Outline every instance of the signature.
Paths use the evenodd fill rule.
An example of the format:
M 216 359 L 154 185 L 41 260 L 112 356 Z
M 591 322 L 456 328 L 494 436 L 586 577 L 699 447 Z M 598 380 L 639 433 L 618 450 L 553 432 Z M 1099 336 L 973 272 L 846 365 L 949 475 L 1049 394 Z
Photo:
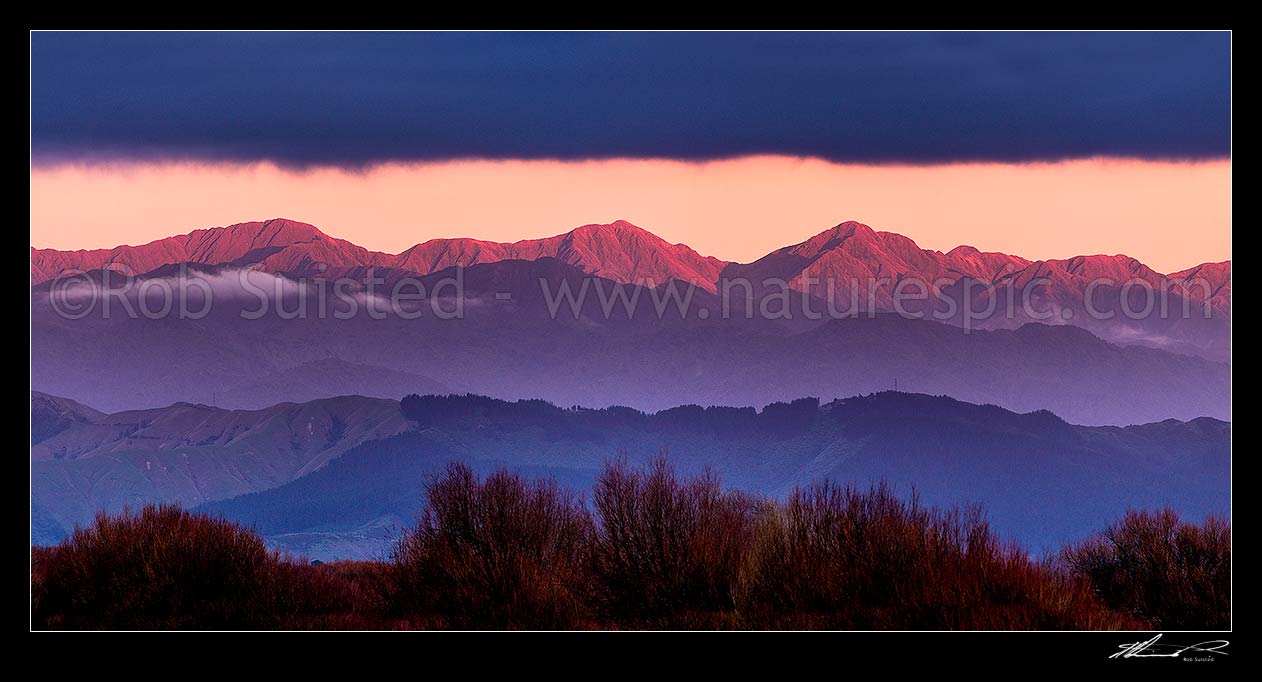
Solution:
M 1119 651 L 1111 655 L 1109 659 L 1124 658 L 1179 658 L 1188 652 L 1209 654 L 1211 658 L 1215 654 L 1228 655 L 1223 649 L 1230 643 L 1226 640 L 1212 640 L 1190 645 L 1175 645 L 1158 643 L 1163 634 L 1158 634 L 1146 641 L 1123 644 L 1119 646 Z

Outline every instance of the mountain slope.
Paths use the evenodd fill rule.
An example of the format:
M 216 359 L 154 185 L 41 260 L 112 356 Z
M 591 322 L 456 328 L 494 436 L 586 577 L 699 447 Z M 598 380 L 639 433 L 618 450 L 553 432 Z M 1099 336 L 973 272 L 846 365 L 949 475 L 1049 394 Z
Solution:
M 166 265 L 189 263 L 208 265 L 257 265 L 273 272 L 304 274 L 318 264 L 347 267 L 376 264 L 386 255 L 369 251 L 344 240 L 329 237 L 313 226 L 300 222 L 280 218 L 259 222 L 247 222 L 224 227 L 202 229 L 137 246 L 121 246 L 110 249 L 67 251 L 31 248 L 31 284 L 39 284 L 67 271 L 84 271 L 113 267 L 139 275 L 150 272 Z
M 726 279 L 744 278 L 758 283 L 770 278 L 787 282 L 794 289 L 807 290 L 822 297 L 827 295 L 823 290 L 827 282 L 834 282 L 838 293 L 848 295 L 852 281 L 858 281 L 866 289 L 867 281 L 884 279 L 888 282 L 879 287 L 877 302 L 881 310 L 889 310 L 893 285 L 903 278 L 915 277 L 929 284 L 944 278 L 953 281 L 963 276 L 986 282 L 1029 265 L 1029 260 L 1000 253 L 983 253 L 972 247 L 961 246 L 947 253 L 921 249 L 907 237 L 889 232 L 878 232 L 860 222 L 848 221 L 820 233 L 803 242 L 777 250 L 748 265 L 732 264 L 721 273 Z M 815 279 L 815 283 L 806 282 L 802 278 Z
M 721 270 L 727 263 L 711 257 L 702 256 L 686 245 L 670 244 L 649 232 L 624 221 L 616 221 L 608 225 L 592 224 L 579 227 L 564 234 L 544 239 L 526 240 L 513 243 L 497 243 L 466 239 L 436 239 L 418 245 L 402 253 L 392 264 L 393 268 L 424 274 L 434 273 L 457 265 L 466 266 L 510 260 L 537 260 L 543 258 L 555 258 L 587 273 L 622 283 L 644 284 L 651 281 L 660 284 L 672 279 L 694 283 L 712 293 Z
M 1154 346 L 1226 361 L 1230 356 L 1230 261 L 1205 264 L 1167 276 L 1126 255 L 1085 255 L 1062 260 L 1033 261 L 1007 254 L 982 252 L 971 246 L 960 246 L 946 253 L 919 248 L 911 239 L 852 221 L 828 229 L 799 244 L 784 247 L 748 265 L 732 264 L 723 270 L 719 289 L 749 281 L 759 296 L 766 296 L 782 286 L 809 294 L 819 300 L 814 309 L 847 313 L 904 311 L 917 315 L 942 312 L 940 320 L 963 325 L 964 311 L 969 311 L 967 324 L 976 329 L 1014 328 L 1030 321 L 1081 326 L 1112 342 Z
M 42 442 L 76 425 L 94 423 L 105 416 L 105 414 L 72 400 L 35 391 L 31 391 L 31 429 L 32 445 Z
M 304 402 L 346 395 L 356 395 L 397 400 L 411 393 L 428 393 L 443 394 L 452 392 L 447 385 L 418 374 L 365 364 L 349 362 L 331 357 L 313 360 L 294 366 L 276 370 L 245 381 L 216 396 L 216 406 L 240 409 L 260 409 L 282 402 Z
M 1229 318 L 1231 311 L 1231 260 L 1214 263 L 1206 263 L 1168 275 L 1170 279 L 1179 281 L 1184 289 L 1189 293 L 1189 298 L 1195 301 L 1203 301 L 1208 297 L 1215 312 Z
M 393 284 L 406 276 L 428 276 L 462 266 L 555 259 L 584 274 L 619 283 L 659 286 L 668 281 L 694 282 L 703 293 L 734 292 L 737 298 L 753 294 L 760 302 L 779 291 L 775 282 L 815 297 L 815 308 L 847 312 L 896 311 L 895 294 L 903 296 L 903 307 L 911 311 L 952 310 L 941 320 L 976 328 L 1014 328 L 1028 322 L 1050 322 L 1078 325 L 1116 343 L 1147 345 L 1224 361 L 1230 358 L 1230 261 L 1203 264 L 1166 276 L 1125 255 L 1086 255 L 1063 260 L 1032 261 L 1022 257 L 961 246 L 944 253 L 920 248 L 911 238 L 848 221 L 745 265 L 700 255 L 684 244 L 671 244 L 625 221 L 587 225 L 553 237 L 501 243 L 467 239 L 433 239 L 394 255 L 369 251 L 344 240 L 332 238 L 312 226 L 283 218 L 196 231 L 143 245 L 91 251 L 31 250 L 32 286 L 44 285 L 62 272 L 118 266 L 137 274 L 167 272 L 182 264 L 222 267 L 248 267 L 289 277 L 364 280 L 372 273 Z M 916 301 L 919 291 L 932 295 L 929 303 Z M 1030 309 L 1015 304 L 1029 299 Z
M 43 433 L 31 446 L 32 503 L 45 519 L 64 528 L 87 522 L 98 508 L 116 511 L 124 505 L 156 501 L 177 501 L 191 505 L 273 487 L 316 470 L 356 445 L 399 433 L 408 427 L 396 401 L 349 396 L 298 404 L 284 403 L 260 410 L 228 410 L 184 403 L 156 409 L 89 415 L 68 424 L 54 434 Z M 32 409 L 44 410 L 50 396 L 32 393 Z
M 1149 348 L 1115 346 L 1075 327 L 1032 324 L 1013 330 L 963 330 L 946 324 L 885 314 L 834 320 L 723 319 L 719 297 L 698 291 L 680 308 L 665 299 L 660 317 L 656 309 L 660 290 L 625 287 L 630 312 L 610 293 L 608 315 L 597 292 L 614 292 L 619 283 L 589 276 L 554 258 L 511 260 L 464 269 L 463 317 L 448 319 L 425 308 L 417 319 L 394 314 L 378 319 L 362 308 L 348 320 L 318 313 L 319 290 L 308 292 L 304 309 L 294 293 L 283 296 L 283 309 L 307 315 L 247 317 L 258 303 L 247 296 L 224 296 L 204 318 L 184 319 L 91 315 L 65 320 L 39 291 L 32 293 L 32 388 L 54 394 L 81 397 L 110 412 L 187 401 L 252 407 L 308 384 L 296 367 L 316 382 L 320 373 L 311 363 L 337 358 L 346 365 L 322 388 L 364 392 L 384 385 L 391 391 L 371 393 L 394 398 L 416 374 L 414 392 L 440 392 L 445 388 L 507 398 L 542 398 L 566 405 L 623 404 L 646 410 L 689 402 L 750 406 L 812 394 L 829 399 L 893 388 L 946 394 L 972 402 L 989 402 L 1020 411 L 1049 409 L 1076 423 L 1125 425 L 1167 418 L 1230 417 L 1230 366 Z M 562 302 L 550 310 L 549 297 L 564 285 L 577 292 L 589 284 L 589 294 L 575 312 Z M 429 287 L 450 274 L 442 272 L 421 279 Z
M 272 490 L 205 505 L 203 509 L 256 527 L 276 545 L 319 557 L 378 556 L 388 550 L 391 531 L 411 522 L 420 505 L 425 477 L 455 459 L 484 472 L 502 466 L 533 476 L 550 476 L 569 486 L 586 489 L 605 459 L 624 455 L 638 463 L 664 449 L 683 472 L 712 468 L 728 486 L 780 497 L 800 483 L 827 478 L 864 485 L 884 478 L 906 495 L 913 486 L 930 503 L 981 502 L 996 527 L 1038 549 L 1081 537 L 1130 507 L 1171 505 L 1190 518 L 1228 509 L 1230 425 L 1216 420 L 1173 421 L 1128 428 L 1073 426 L 1046 412 L 1024 414 L 927 395 L 883 393 L 821 404 L 812 398 L 766 406 L 762 409 L 683 406 L 649 415 L 620 407 L 603 410 L 561 409 L 539 401 L 512 403 L 471 396 L 405 399 L 403 408 L 417 428 L 352 450 L 324 469 Z
M 346 241 L 330 237 L 313 226 L 284 218 L 200 230 L 138 246 L 126 246 L 88 251 L 63 251 L 31 248 L 31 279 L 34 286 L 66 272 L 116 267 L 135 274 L 146 274 L 165 266 L 182 264 L 254 266 L 266 271 L 296 277 L 341 276 L 370 267 L 396 270 L 423 276 L 449 268 L 518 259 L 556 258 L 585 272 L 624 283 L 664 282 L 670 279 L 692 281 L 711 291 L 725 262 L 700 255 L 686 245 L 670 243 L 625 221 L 581 226 L 559 236 L 508 243 L 498 243 L 467 239 L 438 239 L 419 244 L 397 255 L 369 251 Z

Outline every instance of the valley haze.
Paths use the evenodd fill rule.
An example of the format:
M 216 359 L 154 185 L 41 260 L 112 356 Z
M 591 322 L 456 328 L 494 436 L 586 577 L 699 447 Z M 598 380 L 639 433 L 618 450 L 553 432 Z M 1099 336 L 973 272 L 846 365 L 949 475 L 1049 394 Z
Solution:
M 947 253 L 919 249 L 910 239 L 848 221 L 745 265 L 720 261 L 625 222 L 583 226 L 552 238 L 503 244 L 464 240 L 431 240 L 397 255 L 371 252 L 292 220 L 278 219 L 202 230 L 137 247 L 72 252 L 32 250 L 32 388 L 82 400 L 107 411 L 156 407 L 187 399 L 227 407 L 262 408 L 283 397 L 269 387 L 283 376 L 300 400 L 352 393 L 398 399 L 411 392 L 456 391 L 597 407 L 620 404 L 653 411 L 691 402 L 748 407 L 810 395 L 830 400 L 897 387 L 1026 411 L 1046 408 L 1075 423 L 1124 425 L 1168 418 L 1229 417 L 1230 260 L 1163 275 L 1126 256 L 1088 256 L 1044 262 L 962 246 Z M 388 301 L 379 316 L 365 289 L 408 293 Z M 336 305 L 338 292 L 349 292 L 351 306 Z M 186 302 L 186 293 L 215 300 Z

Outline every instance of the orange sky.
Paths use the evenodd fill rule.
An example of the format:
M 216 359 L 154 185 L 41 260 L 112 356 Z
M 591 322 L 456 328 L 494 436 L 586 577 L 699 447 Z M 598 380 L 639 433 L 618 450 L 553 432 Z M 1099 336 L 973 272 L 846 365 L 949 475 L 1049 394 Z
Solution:
M 193 229 L 277 217 L 300 220 L 368 248 L 395 253 L 429 238 L 464 236 L 500 241 L 552 236 L 582 224 L 626 219 L 672 242 L 684 242 L 706 255 L 746 262 L 850 218 L 913 238 L 923 248 L 947 250 L 961 243 L 1038 259 L 1097 253 L 1133 255 L 1162 273 L 1230 257 L 1230 161 L 1186 163 L 1101 159 L 1039 164 L 971 164 L 928 166 L 867 166 L 783 157 L 748 157 L 701 163 L 664 160 L 552 161 L 469 161 L 383 165 L 361 172 L 329 168 L 294 172 L 266 164 L 157 164 L 65 165 L 31 170 L 31 241 L 38 248 L 97 248 L 142 243 Z

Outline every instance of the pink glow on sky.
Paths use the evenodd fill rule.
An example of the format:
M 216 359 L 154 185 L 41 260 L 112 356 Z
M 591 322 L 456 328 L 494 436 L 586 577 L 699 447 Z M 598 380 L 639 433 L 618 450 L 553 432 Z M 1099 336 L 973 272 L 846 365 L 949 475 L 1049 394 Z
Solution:
M 626 219 L 672 242 L 685 242 L 703 254 L 744 263 L 849 219 L 913 238 L 921 247 L 946 251 L 962 243 L 1039 260 L 1100 253 L 1132 255 L 1162 273 L 1230 258 L 1231 216 L 1230 160 L 1190 163 L 1101 159 L 1035 164 L 976 164 L 925 166 L 841 165 L 815 159 L 750 157 L 702 163 L 665 160 L 549 161 L 470 161 L 383 165 L 361 172 L 329 168 L 293 172 L 267 164 L 180 163 L 69 165 L 31 169 L 31 240 L 37 248 L 79 249 L 138 244 L 194 229 L 278 217 L 300 220 L 370 249 L 395 253 L 431 238 L 464 236 L 501 242 L 549 236 L 589 223 Z

